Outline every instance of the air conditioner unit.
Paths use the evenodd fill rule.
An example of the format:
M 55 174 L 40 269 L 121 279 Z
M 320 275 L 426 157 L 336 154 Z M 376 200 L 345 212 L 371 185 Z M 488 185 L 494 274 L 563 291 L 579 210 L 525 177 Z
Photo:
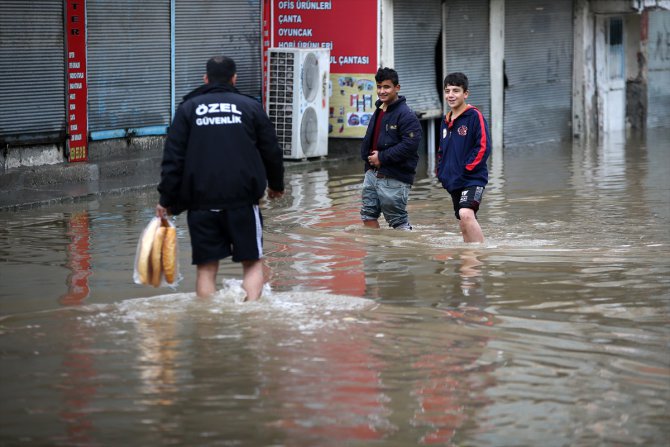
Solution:
M 279 143 L 283 150 L 285 159 L 301 159 L 324 156 L 328 154 L 328 113 L 329 101 L 328 94 L 330 54 L 329 49 L 320 49 L 270 48 L 268 52 L 268 64 L 266 110 L 276 129 Z

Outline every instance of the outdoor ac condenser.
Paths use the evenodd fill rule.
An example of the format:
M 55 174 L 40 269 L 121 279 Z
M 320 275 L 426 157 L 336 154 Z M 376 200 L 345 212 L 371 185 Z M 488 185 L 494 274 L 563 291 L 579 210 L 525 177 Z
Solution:
M 326 49 L 269 48 L 268 53 L 268 64 L 266 110 L 277 131 L 280 147 L 282 147 L 285 159 L 301 159 L 324 156 L 328 154 L 328 113 L 329 101 L 328 94 L 330 51 Z

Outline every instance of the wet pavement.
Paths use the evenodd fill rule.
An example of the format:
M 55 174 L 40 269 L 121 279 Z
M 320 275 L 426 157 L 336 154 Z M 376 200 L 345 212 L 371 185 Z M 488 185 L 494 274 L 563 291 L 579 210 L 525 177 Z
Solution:
M 158 445 L 393 446 L 428 445 L 517 446 L 666 445 L 670 435 L 670 194 L 670 132 L 659 130 L 627 139 L 611 138 L 597 146 L 551 145 L 509 149 L 491 163 L 492 176 L 479 217 L 487 241 L 483 244 L 463 244 L 448 196 L 426 172 L 425 156 L 408 206 L 414 232 L 362 229 L 358 214 L 362 177 L 360 162 L 344 160 L 287 171 L 287 193 L 281 200 L 263 203 L 267 273 L 271 289 L 260 303 L 238 304 L 240 267 L 224 260 L 220 274 L 222 290 L 212 301 L 193 298 L 194 276 L 184 215 L 177 218 L 182 281 L 176 290 L 146 288 L 132 283 L 132 264 L 139 235 L 153 213 L 156 196 L 153 185 L 25 209 L 0 211 L 0 384 L 0 445 Z

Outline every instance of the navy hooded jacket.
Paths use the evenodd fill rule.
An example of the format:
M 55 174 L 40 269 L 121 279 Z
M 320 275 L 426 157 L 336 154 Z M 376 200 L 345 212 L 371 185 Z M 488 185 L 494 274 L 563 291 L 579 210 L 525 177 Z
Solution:
M 451 117 L 451 110 L 445 117 L 441 124 L 440 133 L 440 143 L 437 158 L 437 176 L 445 189 L 450 193 L 471 186 L 485 186 L 488 182 L 488 175 L 487 160 L 491 151 L 490 135 L 487 123 L 482 113 L 475 107 L 468 105 L 467 109 L 453 121 Z
M 175 214 L 187 209 L 225 209 L 258 203 L 268 184 L 271 189 L 280 192 L 284 190 L 284 179 L 283 154 L 278 144 L 275 129 L 259 102 L 238 92 L 231 84 L 205 84 L 187 95 L 178 108 L 168 132 L 163 155 L 161 179 L 158 189 L 160 196 L 159 203 Z
M 378 155 L 381 165 L 379 173 L 411 185 L 414 181 L 419 156 L 418 149 L 422 135 L 421 124 L 413 111 L 407 106 L 405 96 L 398 96 L 397 100 L 388 106 L 381 121 L 382 128 L 379 134 L 377 143 Z M 365 172 L 373 167 L 367 161 L 373 141 L 375 125 L 382 101 L 376 100 L 376 109 L 371 119 L 361 146 L 361 156 L 365 163 Z

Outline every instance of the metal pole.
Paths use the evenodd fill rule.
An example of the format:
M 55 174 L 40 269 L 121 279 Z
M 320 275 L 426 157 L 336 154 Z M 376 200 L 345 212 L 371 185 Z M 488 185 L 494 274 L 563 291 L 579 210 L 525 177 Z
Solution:
M 428 120 L 427 152 L 428 170 L 427 174 L 430 178 L 435 175 L 435 167 L 436 162 L 435 157 L 435 152 L 436 147 L 435 140 L 435 119 L 432 118 Z

